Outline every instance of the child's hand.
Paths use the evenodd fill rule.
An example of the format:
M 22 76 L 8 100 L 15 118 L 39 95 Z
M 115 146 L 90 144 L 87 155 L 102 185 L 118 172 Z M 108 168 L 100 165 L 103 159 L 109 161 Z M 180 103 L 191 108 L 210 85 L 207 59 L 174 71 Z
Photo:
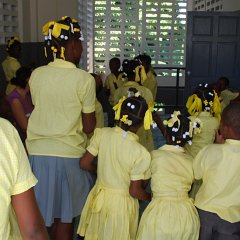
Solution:
M 222 144 L 226 141 L 225 140 L 221 134 L 219 130 L 217 130 L 215 134 L 215 139 L 214 143 L 221 144 Z

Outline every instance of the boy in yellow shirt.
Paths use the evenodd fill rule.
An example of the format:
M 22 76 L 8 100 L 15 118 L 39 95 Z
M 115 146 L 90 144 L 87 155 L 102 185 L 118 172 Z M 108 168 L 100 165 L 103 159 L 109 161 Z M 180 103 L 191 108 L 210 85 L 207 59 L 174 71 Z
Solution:
M 121 86 L 123 85 L 124 81 L 122 77 L 122 73 L 120 71 L 121 63 L 120 59 L 115 57 L 116 58 L 112 58 L 109 62 L 109 67 L 111 72 L 106 78 L 104 86 L 107 97 L 108 96 L 110 105 L 108 113 L 108 125 L 109 127 L 113 127 L 114 125 L 114 111 L 112 110 L 112 106 L 114 106 L 114 94 L 117 89 Z
M 220 131 L 225 143 L 221 144 L 212 144 L 207 146 L 201 150 L 194 160 L 193 166 L 196 179 L 202 179 L 203 183 L 198 192 L 195 199 L 195 205 L 198 209 L 201 224 L 200 233 L 200 240 L 214 239 L 218 240 L 222 239 L 227 240 L 240 239 L 240 184 L 239 186 L 240 178 L 239 172 L 240 170 L 240 121 L 240 103 L 231 103 L 223 112 L 220 127 Z

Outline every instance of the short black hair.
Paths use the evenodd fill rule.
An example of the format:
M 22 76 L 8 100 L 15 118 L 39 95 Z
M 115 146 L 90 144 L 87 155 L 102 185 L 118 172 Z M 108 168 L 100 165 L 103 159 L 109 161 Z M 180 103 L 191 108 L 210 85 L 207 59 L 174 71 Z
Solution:
M 223 76 L 219 78 L 218 81 L 223 81 L 226 87 L 228 87 L 230 83 L 229 79 L 227 77 Z
M 223 111 L 221 120 L 223 123 L 223 124 L 231 128 L 239 139 L 240 139 L 240 120 L 239 122 L 240 116 L 240 102 L 231 102 Z

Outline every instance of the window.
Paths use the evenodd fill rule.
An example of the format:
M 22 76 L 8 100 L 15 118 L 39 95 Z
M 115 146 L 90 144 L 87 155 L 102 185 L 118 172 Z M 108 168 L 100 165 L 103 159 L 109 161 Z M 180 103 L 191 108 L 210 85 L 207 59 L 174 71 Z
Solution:
M 19 35 L 18 22 L 18 2 L 17 0 L 13 0 L 9 1 L 0 0 L 0 43 L 2 44 L 6 44 L 7 40 L 8 40 L 13 36 L 17 36 Z
M 88 45 L 93 48 L 87 51 L 89 57 L 92 53 L 93 62 L 92 71 L 97 72 L 108 72 L 108 66 L 109 60 L 113 57 L 119 57 L 121 61 L 127 58 L 133 58 L 140 53 L 144 52 L 151 56 L 153 67 L 158 66 L 184 66 L 186 25 L 187 4 L 187 0 L 169 0 L 163 1 L 155 0 L 123 1 L 89 1 L 79 0 L 79 3 L 85 4 L 85 8 L 90 8 L 94 13 L 94 17 L 87 16 L 80 12 L 85 11 L 83 7 L 79 8 L 79 16 L 82 16 L 81 23 L 87 19 L 87 23 L 84 28 L 92 32 L 92 36 L 88 35 L 87 41 L 92 43 Z M 157 71 L 158 76 L 162 75 L 171 77 L 175 75 L 170 71 Z M 92 3 L 87 6 L 88 2 Z M 87 59 L 90 63 L 90 58 Z

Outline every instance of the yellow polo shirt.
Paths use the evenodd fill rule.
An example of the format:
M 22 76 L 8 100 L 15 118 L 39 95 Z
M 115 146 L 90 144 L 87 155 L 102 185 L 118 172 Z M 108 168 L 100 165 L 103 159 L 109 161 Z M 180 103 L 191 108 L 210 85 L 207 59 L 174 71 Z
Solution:
M 230 100 L 231 101 L 238 97 L 239 95 L 239 93 L 237 92 L 233 92 L 228 89 L 226 89 L 222 91 L 220 95 L 220 97 L 222 101 L 221 100 L 221 104 L 222 112 L 224 108 L 230 104 Z
M 34 70 L 29 81 L 34 109 L 29 119 L 27 133 L 26 145 L 30 155 L 39 155 L 65 157 L 76 158 L 80 157 L 84 154 L 86 145 L 86 136 L 83 132 L 82 117 L 82 113 L 90 113 L 95 111 L 95 80 L 90 74 L 76 67 L 73 63 L 59 59 L 55 59 L 54 61 L 45 66 L 40 67 Z
M 16 219 L 12 219 L 13 215 L 11 215 L 11 196 L 19 194 L 24 192 L 36 185 L 37 181 L 35 177 L 32 173 L 26 153 L 19 136 L 15 128 L 7 121 L 1 118 L 0 119 L 0 136 L 1 134 L 0 142 L 1 146 L 0 157 L 0 195 L 0 210 L 1 214 L 0 219 L 0 239 L 8 240 L 9 239 L 16 239 L 12 236 L 10 237 L 10 219 L 11 219 L 11 223 L 16 223 Z M 11 229 L 11 233 L 16 233 L 18 230 L 18 226 L 11 226 L 14 229 Z
M 8 83 L 6 91 L 6 95 L 9 95 L 16 87 L 16 86 L 10 83 L 11 79 L 16 76 L 16 72 L 21 66 L 19 62 L 16 58 L 8 56 L 7 56 L 5 60 L 2 63 L 3 70 L 7 81 L 8 81 Z
M 157 82 L 156 77 L 152 71 L 150 70 L 147 74 L 147 79 L 143 82 L 143 86 L 144 86 L 150 90 L 153 96 L 154 101 L 156 99 L 157 91 Z
M 195 198 L 195 206 L 205 211 L 216 213 L 221 218 L 232 223 L 240 221 L 240 173 L 240 140 L 235 140 L 227 139 L 224 144 L 212 144 L 207 146 L 201 150 L 194 160 L 193 165 L 195 178 L 204 180 Z
M 111 91 L 110 92 L 109 101 L 111 105 L 114 105 L 114 94 L 116 90 L 118 88 L 124 84 L 124 79 L 122 77 L 122 73 L 119 74 L 117 79 L 116 76 L 112 73 L 110 73 L 107 77 L 104 84 L 106 89 Z M 116 86 L 114 84 L 115 82 Z M 116 87 L 117 85 L 117 88 Z

